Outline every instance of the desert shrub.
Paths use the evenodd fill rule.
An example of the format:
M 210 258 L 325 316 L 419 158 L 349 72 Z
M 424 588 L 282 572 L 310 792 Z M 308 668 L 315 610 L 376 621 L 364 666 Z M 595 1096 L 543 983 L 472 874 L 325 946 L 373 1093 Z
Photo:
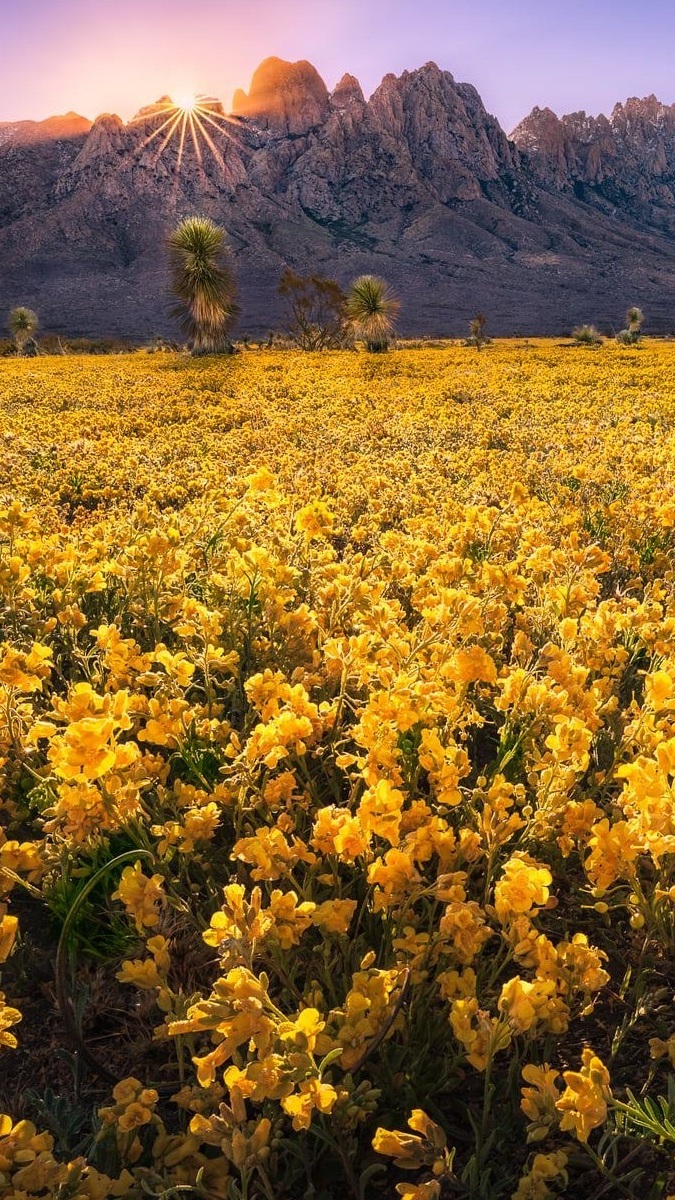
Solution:
M 316 274 L 302 277 L 287 267 L 281 277 L 278 287 L 278 293 L 285 303 L 287 329 L 291 343 L 300 349 L 313 351 L 344 346 L 349 336 L 346 314 L 347 296 L 335 281 Z
M 593 325 L 585 324 L 580 326 L 575 327 L 572 332 L 572 338 L 577 345 L 584 346 L 598 346 L 602 344 L 603 338 Z

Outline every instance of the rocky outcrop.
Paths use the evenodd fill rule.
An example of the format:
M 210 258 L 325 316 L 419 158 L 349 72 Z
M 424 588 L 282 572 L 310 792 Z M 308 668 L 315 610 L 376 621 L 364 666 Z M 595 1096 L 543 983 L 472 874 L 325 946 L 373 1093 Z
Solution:
M 277 134 L 294 136 L 305 133 L 322 122 L 327 114 L 329 106 L 329 98 L 326 86 L 314 67 L 307 61 L 289 63 L 274 57 L 265 60 L 258 68 L 254 74 L 248 95 L 239 89 L 235 94 L 233 105 L 233 114 L 255 121 L 261 127 Z
M 359 81 L 353 76 L 345 73 L 330 95 L 331 108 L 343 111 L 354 105 L 359 106 L 364 103 L 364 95 Z
M 25 146 L 33 143 L 42 144 L 58 141 L 63 141 L 86 134 L 91 127 L 92 122 L 73 111 L 62 115 L 50 117 L 41 121 L 0 122 L 0 147 L 12 144 L 16 146 Z
M 237 92 L 231 115 L 215 99 L 201 100 L 203 120 L 185 118 L 166 96 L 145 107 L 127 125 L 114 115 L 102 115 L 92 124 L 72 114 L 46 121 L 0 124 L 0 311 L 19 301 L 39 310 L 43 327 L 73 334 L 119 334 L 141 338 L 171 331 L 165 236 L 180 218 L 198 211 L 225 225 L 234 250 L 242 293 L 242 328 L 250 333 L 266 332 L 281 320 L 275 289 L 283 267 L 323 272 L 345 283 L 366 270 L 384 275 L 402 296 L 401 331 L 460 335 L 477 309 L 487 312 L 492 333 L 560 332 L 584 320 L 617 327 L 629 302 L 645 308 L 651 328 L 671 329 L 675 307 L 675 112 L 652 98 L 617 107 L 609 118 L 564 117 L 536 108 L 509 139 L 473 88 L 432 63 L 398 77 L 388 74 L 368 100 L 354 76 L 345 75 L 330 94 L 312 64 L 267 59 L 255 73 L 248 92 Z
M 545 186 L 560 189 L 609 213 L 621 213 L 675 234 L 675 106 L 664 105 L 652 95 L 642 99 L 633 98 L 615 106 L 609 118 L 603 115 L 593 117 L 579 111 L 559 118 L 549 109 L 535 109 L 513 132 L 512 139 L 528 156 L 538 181 Z
M 468 85 L 456 84 L 451 74 L 430 63 L 416 71 L 386 76 L 369 101 L 365 101 L 359 84 L 351 75 L 343 78 L 329 99 L 329 109 L 320 125 L 305 129 L 305 137 L 286 140 L 282 150 L 277 142 L 265 144 L 252 158 L 251 179 L 262 189 L 298 201 L 304 211 L 319 222 L 344 222 L 356 227 L 374 219 L 398 222 L 402 217 L 437 204 L 451 206 L 488 198 L 513 211 L 524 210 L 533 194 L 522 168 L 521 156 L 483 106 L 477 91 Z

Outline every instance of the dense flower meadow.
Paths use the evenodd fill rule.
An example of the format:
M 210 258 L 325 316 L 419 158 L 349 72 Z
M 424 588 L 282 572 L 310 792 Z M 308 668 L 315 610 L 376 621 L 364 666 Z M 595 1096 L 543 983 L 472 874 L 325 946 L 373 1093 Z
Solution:
M 311 355 L 256 350 L 222 360 L 151 354 L 0 362 L 0 1090 L 37 1031 L 21 1013 L 31 994 L 31 929 L 51 939 L 54 982 L 43 985 L 43 1018 L 75 1065 L 73 1087 L 54 1096 L 41 1042 L 35 1052 L 36 1093 L 0 1118 L 0 1195 L 18 1200 L 190 1196 L 221 1200 L 508 1198 L 666 1196 L 675 1189 L 675 788 L 675 347 L 669 343 L 590 350 L 511 341 L 478 352 L 464 347 Z M 91 1034 L 92 979 L 110 1023 Z M 132 1029 L 148 1029 L 147 1051 L 139 1055 Z

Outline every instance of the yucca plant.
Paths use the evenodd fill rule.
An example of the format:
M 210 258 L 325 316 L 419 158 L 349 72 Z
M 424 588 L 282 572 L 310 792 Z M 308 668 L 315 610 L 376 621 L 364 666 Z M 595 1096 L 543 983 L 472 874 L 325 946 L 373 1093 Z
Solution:
M 232 345 L 228 336 L 240 310 L 236 302 L 236 283 L 231 263 L 231 252 L 223 229 L 207 217 L 193 216 L 183 220 L 168 237 L 171 272 L 172 290 L 177 302 L 171 312 L 179 321 L 183 333 L 192 344 L 193 354 L 232 352 Z
M 627 311 L 627 324 L 629 332 L 635 335 L 639 335 L 644 321 L 644 315 L 639 307 L 633 306 Z
M 469 326 L 470 333 L 466 344 L 473 346 L 480 351 L 484 345 L 488 344 L 491 341 L 486 332 L 487 318 L 482 312 L 478 312 L 474 318 L 470 321 Z
M 644 315 L 638 306 L 632 306 L 628 311 L 626 315 L 627 327 L 619 332 L 616 339 L 620 344 L 627 345 L 634 345 L 639 342 L 642 336 L 641 330 L 644 319 Z
M 363 275 L 352 283 L 347 297 L 346 314 L 356 336 L 364 341 L 368 350 L 372 352 L 381 352 L 387 350 L 394 331 L 395 321 L 400 309 L 400 304 L 385 281 L 373 275 Z
M 28 308 L 20 305 L 12 310 L 9 317 L 8 326 L 19 354 L 23 353 L 27 342 L 33 338 L 39 324 L 37 314 Z
M 597 346 L 601 344 L 603 339 L 596 328 L 592 325 L 584 324 L 573 329 L 572 336 L 576 344 L 588 346 Z

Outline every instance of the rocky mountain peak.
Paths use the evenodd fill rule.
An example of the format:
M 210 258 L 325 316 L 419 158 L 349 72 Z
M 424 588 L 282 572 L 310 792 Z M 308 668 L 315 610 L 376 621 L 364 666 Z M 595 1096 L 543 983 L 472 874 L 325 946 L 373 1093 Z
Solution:
M 88 119 L 72 111 L 63 114 L 55 115 L 39 121 L 0 122 L 0 144 L 12 143 L 23 144 L 59 141 L 77 137 L 88 133 L 92 124 Z
M 541 185 L 573 193 L 604 211 L 614 213 L 618 204 L 631 217 L 675 233 L 675 106 L 664 105 L 655 95 L 642 98 L 633 97 L 614 106 L 611 115 L 588 116 L 585 112 L 570 113 L 559 119 L 549 110 L 535 108 L 513 133 L 514 142 L 528 155 Z
M 501 181 L 510 180 L 507 188 L 521 176 L 520 155 L 509 142 L 496 119 L 488 114 L 477 92 L 471 85 L 457 83 L 451 73 L 430 62 L 415 71 L 406 71 L 399 77 L 387 75 L 368 103 L 368 110 L 384 129 L 406 143 L 416 172 L 432 184 L 435 194 L 444 203 L 479 199 L 491 191 L 496 200 Z M 502 190 L 498 201 L 512 207 L 512 198 Z
M 162 113 L 167 111 L 173 107 L 174 103 L 171 97 L 165 94 L 153 103 L 143 106 L 137 111 L 132 119 L 131 124 L 148 118 L 155 117 Z
M 71 110 L 62 115 L 55 115 L 37 123 L 40 129 L 46 134 L 57 137 L 77 136 L 88 131 L 91 127 L 92 121 Z
M 541 108 L 536 105 L 529 114 L 516 127 L 510 134 L 510 138 L 525 152 L 540 151 L 545 145 L 549 150 L 556 147 L 564 136 L 564 128 L 560 119 L 550 107 Z
M 250 118 L 261 126 L 278 135 L 296 135 L 304 133 L 324 120 L 329 110 L 329 95 L 325 83 L 314 67 L 305 60 L 291 63 L 275 57 L 264 60 L 254 73 L 248 94 L 238 88 L 233 100 L 233 115 Z
M 109 192 L 112 186 L 114 190 L 115 166 L 121 162 L 133 135 L 131 126 L 125 126 L 121 118 L 115 114 L 104 113 L 99 115 L 93 123 L 76 156 L 64 171 L 57 184 L 57 194 L 65 195 L 76 187 L 85 178 L 105 181 L 104 191 Z
M 644 121 L 660 121 L 669 111 L 669 106 L 664 105 L 653 93 L 644 98 L 630 97 L 624 103 L 618 102 L 612 110 L 611 122 L 621 121 L 625 119 L 639 122 Z
M 630 301 L 640 304 L 670 330 L 675 306 L 675 111 L 651 95 L 617 105 L 609 118 L 578 112 L 559 117 L 548 108 L 536 108 L 508 138 L 475 89 L 432 62 L 401 75 L 388 74 L 366 102 L 357 78 L 346 74 L 330 93 L 312 64 L 270 58 L 255 71 L 249 90 L 235 94 L 232 118 L 187 133 L 165 126 L 169 96 L 144 107 L 128 125 L 109 113 L 92 123 L 72 112 L 40 122 L 0 123 L 0 307 L 25 302 L 40 312 L 42 324 L 66 332 L 144 335 L 172 329 L 167 316 L 166 233 L 183 216 L 197 211 L 210 216 L 228 231 L 240 272 L 244 331 L 273 329 L 283 318 L 276 301 L 276 284 L 285 264 L 302 274 L 317 270 L 346 284 L 360 273 L 382 273 L 401 295 L 404 331 L 462 333 L 473 311 L 487 311 L 494 332 L 561 331 L 582 320 L 615 323 Z M 219 102 L 200 98 L 218 116 Z
M 360 83 L 353 75 L 346 73 L 340 80 L 333 91 L 330 95 L 331 107 L 339 109 L 344 109 L 354 104 L 364 104 L 364 96 Z

